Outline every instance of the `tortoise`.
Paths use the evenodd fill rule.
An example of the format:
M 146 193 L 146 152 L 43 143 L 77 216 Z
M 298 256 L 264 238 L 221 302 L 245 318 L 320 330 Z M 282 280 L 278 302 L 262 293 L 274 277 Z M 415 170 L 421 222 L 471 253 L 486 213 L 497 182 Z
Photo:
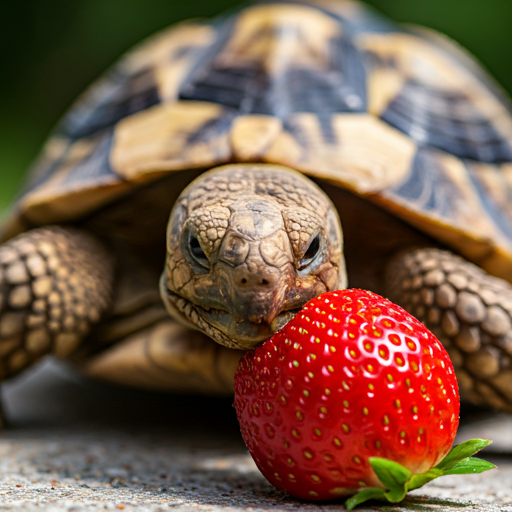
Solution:
M 423 321 L 442 341 L 454 362 L 463 398 L 512 412 L 512 107 L 503 93 L 465 51 L 443 36 L 426 29 L 396 26 L 359 2 L 348 0 L 272 0 L 248 6 L 210 22 L 185 22 L 167 29 L 133 49 L 77 101 L 50 137 L 2 227 L 0 253 L 0 378 L 8 379 L 49 353 L 70 360 L 86 375 L 119 384 L 156 390 L 224 395 L 232 393 L 233 375 L 241 354 L 265 340 L 290 320 L 306 301 L 328 290 L 359 286 L 389 297 Z

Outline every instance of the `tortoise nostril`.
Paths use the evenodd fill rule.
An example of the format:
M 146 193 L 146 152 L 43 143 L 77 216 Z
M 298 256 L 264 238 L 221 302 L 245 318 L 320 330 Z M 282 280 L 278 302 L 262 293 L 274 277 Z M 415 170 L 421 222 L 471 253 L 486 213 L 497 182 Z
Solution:
M 266 278 L 262 278 L 258 279 L 255 275 L 254 278 L 248 277 L 250 278 L 244 277 L 239 279 L 239 282 L 241 286 L 250 285 L 250 284 L 258 286 L 262 286 L 266 287 L 270 285 L 272 281 Z

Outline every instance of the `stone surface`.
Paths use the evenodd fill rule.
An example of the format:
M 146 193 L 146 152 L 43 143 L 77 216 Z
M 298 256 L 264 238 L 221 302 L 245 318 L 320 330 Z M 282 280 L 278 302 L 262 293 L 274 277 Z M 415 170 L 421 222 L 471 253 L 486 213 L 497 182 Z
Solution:
M 281 511 L 302 510 L 323 512 L 344 510 L 342 503 L 306 504 L 288 497 L 277 491 L 261 476 L 245 449 L 230 400 L 156 395 L 105 386 L 83 380 L 64 366 L 47 363 L 17 381 L 7 384 L 4 389 L 5 405 L 12 422 L 12 427 L 0 433 L 0 511 L 25 511 L 74 512 L 112 510 L 162 512 L 169 511 L 217 511 L 224 510 Z M 446 477 L 415 491 L 401 505 L 383 505 L 374 502 L 355 510 L 417 511 L 452 511 L 459 510 L 512 512 L 512 416 L 492 415 L 473 409 L 466 409 L 458 441 L 478 436 L 492 438 L 494 443 L 484 456 L 498 465 L 499 469 L 480 475 Z

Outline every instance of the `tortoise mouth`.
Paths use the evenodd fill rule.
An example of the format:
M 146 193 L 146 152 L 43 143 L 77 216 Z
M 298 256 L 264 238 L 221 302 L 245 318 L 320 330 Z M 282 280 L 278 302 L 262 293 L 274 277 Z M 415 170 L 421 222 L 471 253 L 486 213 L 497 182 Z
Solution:
M 173 309 L 168 308 L 172 314 L 178 312 L 181 318 L 194 328 L 199 329 L 219 343 L 228 347 L 246 350 L 252 349 L 266 340 L 283 327 L 299 312 L 300 307 L 282 311 L 270 322 L 254 322 L 247 320 L 237 320 L 232 314 L 225 310 L 216 308 L 207 308 L 195 303 L 172 291 L 165 286 L 166 304 L 172 303 Z

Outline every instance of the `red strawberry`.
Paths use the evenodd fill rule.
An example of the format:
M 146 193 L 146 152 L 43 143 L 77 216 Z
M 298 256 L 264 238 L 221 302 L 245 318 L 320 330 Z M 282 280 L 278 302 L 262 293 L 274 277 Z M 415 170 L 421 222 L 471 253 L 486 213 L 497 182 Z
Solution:
M 403 498 L 407 490 L 418 487 L 435 477 L 411 477 L 430 469 L 445 457 L 453 443 L 458 425 L 459 405 L 458 388 L 452 364 L 442 345 L 426 327 L 401 308 L 373 293 L 360 290 L 344 290 L 324 294 L 308 302 L 296 317 L 264 344 L 242 357 L 235 379 L 235 404 L 244 440 L 261 472 L 273 485 L 295 497 L 311 500 L 324 500 L 353 494 L 360 488 L 370 488 L 362 493 L 364 499 L 385 496 L 393 502 Z M 450 471 L 481 447 L 481 443 L 459 451 L 457 460 L 450 461 Z M 395 480 L 402 481 L 397 492 Z

